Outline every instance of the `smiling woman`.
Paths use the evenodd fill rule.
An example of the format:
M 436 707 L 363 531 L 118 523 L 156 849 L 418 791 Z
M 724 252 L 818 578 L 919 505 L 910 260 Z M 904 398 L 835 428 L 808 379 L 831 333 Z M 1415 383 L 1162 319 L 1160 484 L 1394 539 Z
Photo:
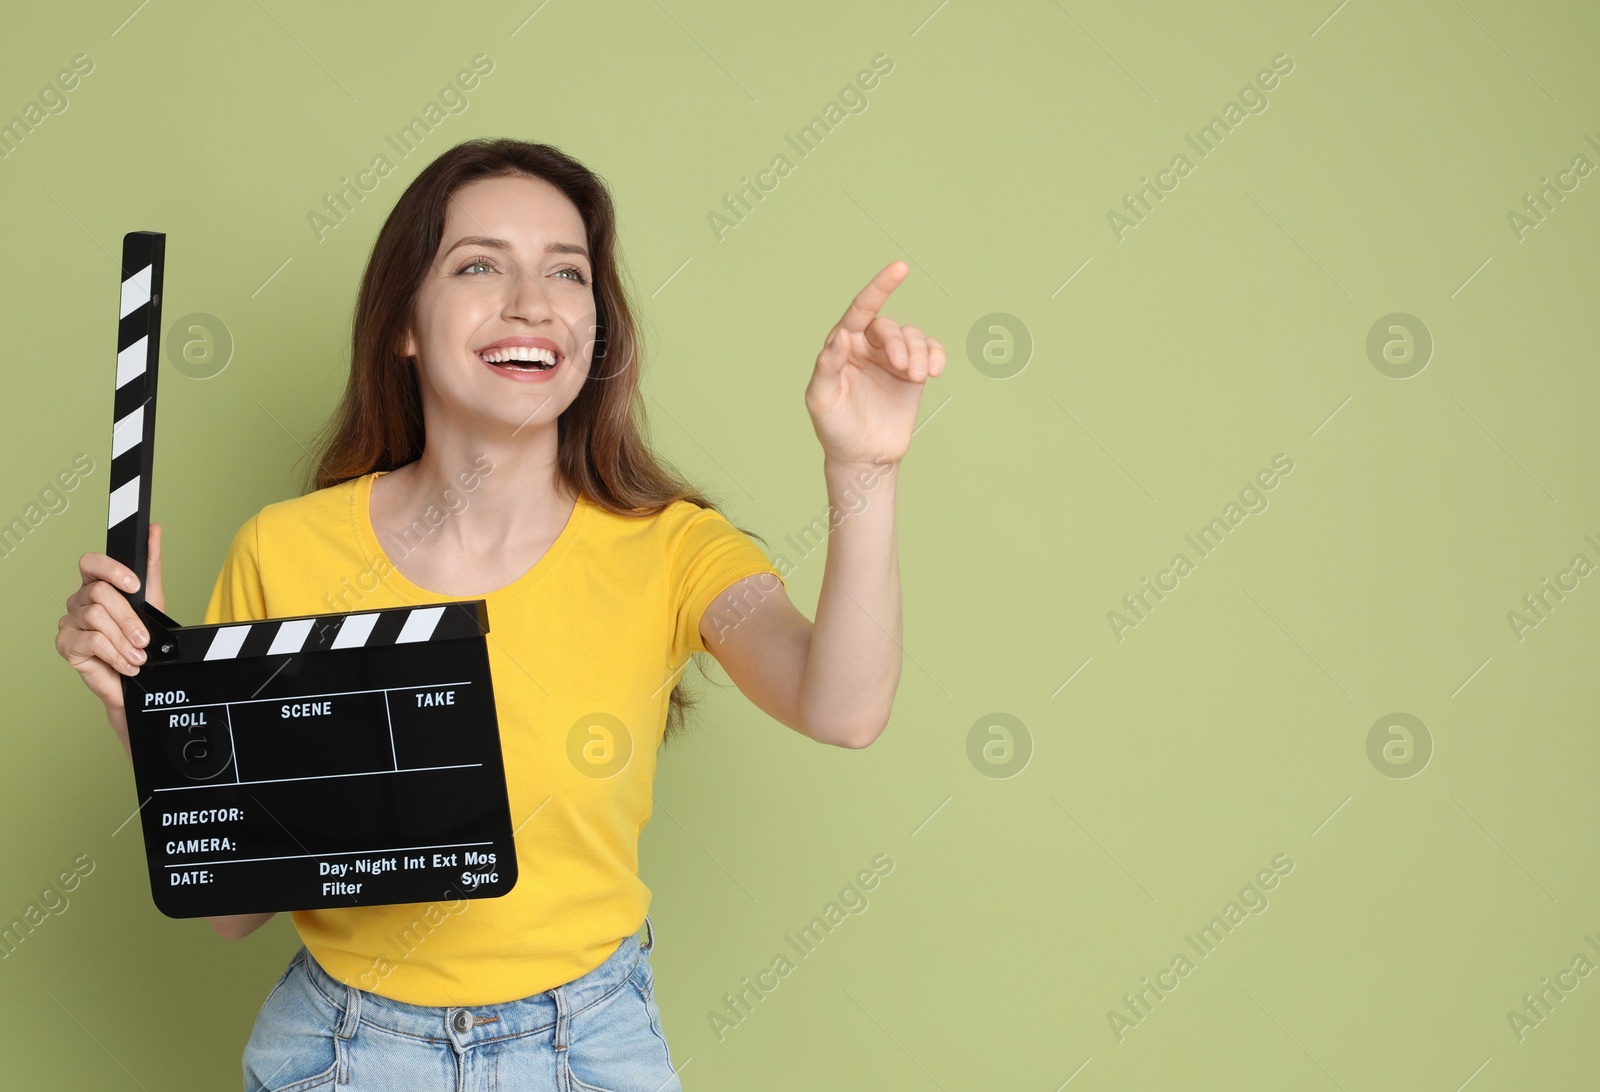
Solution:
M 780 723 L 821 744 L 865 748 L 885 729 L 901 670 L 901 618 L 892 495 L 926 381 L 944 370 L 942 345 L 877 313 L 910 269 L 894 261 L 861 289 L 825 338 L 805 394 L 833 507 L 871 472 L 879 500 L 833 530 L 814 625 L 789 600 L 781 571 L 700 492 L 656 456 L 644 441 L 639 335 L 618 265 L 614 208 L 603 181 L 580 163 L 549 145 L 488 139 L 460 144 L 434 161 L 405 190 L 376 238 L 356 299 L 350 372 L 342 399 L 318 441 L 305 495 L 266 505 L 239 529 L 211 594 L 207 624 L 323 613 L 328 589 L 361 572 L 362 610 L 484 598 L 491 619 L 490 664 L 516 842 L 517 884 L 503 897 L 473 900 L 376 979 L 372 968 L 416 922 L 416 906 L 359 905 L 291 914 L 304 945 L 260 1011 L 244 1060 L 247 1088 L 478 1088 L 485 1079 L 504 1087 L 670 1091 L 679 1087 L 654 998 L 649 888 L 639 879 L 638 836 L 650 817 L 657 750 L 682 727 L 689 700 L 680 677 L 696 653 L 712 653 L 746 697 Z M 119 675 L 137 675 L 147 639 L 121 595 L 133 574 L 102 554 L 85 554 L 56 646 L 106 704 L 111 725 L 127 748 Z M 471 503 L 402 557 L 384 551 L 467 468 L 489 462 Z M 152 525 L 147 599 L 161 610 L 160 528 Z M 223 937 L 244 937 L 271 914 L 212 918 Z M 719 624 L 716 602 L 744 602 L 757 581 L 761 599 L 732 626 Z M 319 709 L 288 706 L 285 716 L 317 720 Z

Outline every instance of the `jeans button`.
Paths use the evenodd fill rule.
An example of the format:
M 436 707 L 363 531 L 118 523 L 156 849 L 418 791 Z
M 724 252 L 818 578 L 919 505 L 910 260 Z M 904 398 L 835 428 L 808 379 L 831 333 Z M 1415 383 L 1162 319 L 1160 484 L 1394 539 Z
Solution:
M 454 1029 L 458 1034 L 465 1034 L 473 1027 L 472 1014 L 466 1010 L 457 1010 L 452 1017 L 451 1022 Z

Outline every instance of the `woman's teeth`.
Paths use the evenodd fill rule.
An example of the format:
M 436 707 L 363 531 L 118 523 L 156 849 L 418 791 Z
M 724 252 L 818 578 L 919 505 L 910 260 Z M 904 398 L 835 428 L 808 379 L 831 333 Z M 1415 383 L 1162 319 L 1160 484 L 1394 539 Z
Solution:
M 479 354 L 486 363 L 521 370 L 548 370 L 556 365 L 555 353 L 547 349 L 535 347 L 510 347 L 486 351 Z

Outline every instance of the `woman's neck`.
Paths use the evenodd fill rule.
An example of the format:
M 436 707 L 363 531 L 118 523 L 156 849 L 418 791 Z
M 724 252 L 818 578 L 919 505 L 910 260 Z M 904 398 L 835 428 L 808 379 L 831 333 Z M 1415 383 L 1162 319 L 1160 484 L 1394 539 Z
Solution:
M 442 540 L 467 554 L 480 555 L 549 540 L 566 524 L 576 498 L 562 483 L 557 468 L 554 422 L 539 432 L 525 433 L 513 442 L 487 442 L 475 435 L 429 437 L 421 458 L 379 478 L 382 487 L 374 486 L 373 516 L 391 527 L 407 527 L 433 507 L 452 516 L 436 529 Z

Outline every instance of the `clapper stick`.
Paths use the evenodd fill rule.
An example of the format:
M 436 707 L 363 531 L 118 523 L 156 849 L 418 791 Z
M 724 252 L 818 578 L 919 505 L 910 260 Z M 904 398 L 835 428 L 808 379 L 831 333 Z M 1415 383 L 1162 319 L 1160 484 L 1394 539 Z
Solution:
M 136 573 L 140 588 L 124 594 L 153 634 L 146 663 L 121 682 L 154 904 L 171 917 L 187 917 L 499 897 L 517 883 L 517 865 L 488 649 L 487 604 L 483 599 L 182 626 L 147 601 L 146 588 L 165 234 L 140 230 L 124 235 L 106 553 Z
M 124 594 L 152 631 L 149 656 L 163 660 L 177 653 L 176 622 L 146 600 L 146 588 L 162 294 L 166 235 L 158 232 L 136 231 L 124 235 L 119 311 L 107 555 L 132 570 L 140 583 L 136 591 Z

